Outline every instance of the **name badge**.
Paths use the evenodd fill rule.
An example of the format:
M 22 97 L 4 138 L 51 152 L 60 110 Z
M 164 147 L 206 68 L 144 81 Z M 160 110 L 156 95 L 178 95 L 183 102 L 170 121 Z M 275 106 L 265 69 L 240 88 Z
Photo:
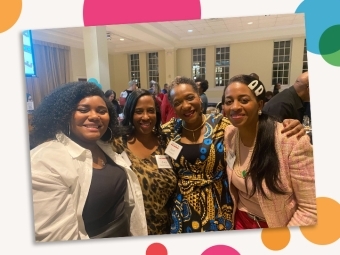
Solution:
M 173 141 L 170 141 L 165 151 L 165 153 L 171 157 L 175 160 L 176 160 L 182 148 L 182 146 Z
M 129 168 L 132 164 L 125 151 L 121 153 L 122 158 L 123 158 Z
M 233 169 L 236 157 L 234 153 L 229 151 L 227 157 L 227 164 L 230 169 Z
M 155 155 L 157 163 L 158 168 L 172 168 L 169 162 L 168 157 L 167 155 Z

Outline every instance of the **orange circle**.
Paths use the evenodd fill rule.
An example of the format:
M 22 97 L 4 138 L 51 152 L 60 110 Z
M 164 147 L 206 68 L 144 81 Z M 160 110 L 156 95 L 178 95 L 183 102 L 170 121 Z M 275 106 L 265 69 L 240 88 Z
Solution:
M 303 227 L 299 227 L 302 233 L 306 239 L 315 244 L 321 245 L 325 245 L 330 244 L 338 240 L 340 236 L 340 206 L 338 202 L 330 198 L 324 197 L 320 197 L 316 199 L 317 207 L 317 223 L 315 226 Z
M 0 24 L 0 33 L 1 33 L 11 28 L 17 21 L 20 16 L 22 8 L 22 0 L 12 0 L 8 1 L 0 1 L 0 15 L 1 19 Z
M 277 251 L 278 250 L 284 249 L 289 243 L 290 239 L 290 233 L 289 229 L 285 227 L 286 228 L 266 228 L 262 230 L 261 237 L 263 243 L 268 249 Z

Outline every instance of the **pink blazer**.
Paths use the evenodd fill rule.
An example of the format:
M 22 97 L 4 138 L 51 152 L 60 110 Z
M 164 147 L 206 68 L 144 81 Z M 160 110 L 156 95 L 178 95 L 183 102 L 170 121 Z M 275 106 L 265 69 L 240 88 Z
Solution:
M 284 126 L 280 123 L 277 123 L 276 134 L 276 150 L 278 154 L 280 167 L 280 172 L 279 176 L 281 180 L 283 189 L 286 193 L 285 196 L 271 193 L 263 181 L 263 188 L 269 199 L 262 196 L 258 190 L 255 194 L 257 196 L 259 203 L 268 225 L 270 228 L 290 226 L 304 226 L 315 225 L 317 221 L 316 199 L 313 152 L 313 148 L 307 135 L 304 136 L 298 140 L 294 137 L 288 138 L 280 132 Z M 233 157 L 230 155 L 236 155 L 236 149 L 235 139 L 238 129 L 230 124 L 225 131 L 225 141 L 227 165 L 227 173 L 231 196 L 234 202 L 233 219 L 237 208 L 238 198 L 238 193 L 236 188 L 231 182 L 233 167 L 232 162 L 237 162 L 227 159 Z

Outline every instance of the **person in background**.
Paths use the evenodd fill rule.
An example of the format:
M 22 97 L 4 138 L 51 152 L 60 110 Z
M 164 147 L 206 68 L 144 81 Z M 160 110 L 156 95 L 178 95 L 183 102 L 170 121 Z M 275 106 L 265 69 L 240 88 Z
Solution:
M 310 101 L 308 72 L 304 72 L 298 77 L 294 84 L 287 89 L 284 90 L 272 98 L 267 102 L 263 108 L 263 112 L 276 118 L 280 120 L 287 119 L 298 119 L 302 124 L 304 114 L 305 114 L 304 102 L 308 102 Z
M 165 234 L 170 234 L 170 228 L 169 199 L 175 190 L 177 183 L 177 179 L 170 164 L 166 166 L 159 165 L 157 158 L 165 155 L 165 138 L 162 134 L 160 126 L 161 119 L 159 110 L 156 106 L 156 102 L 152 94 L 146 90 L 142 89 L 132 93 L 128 99 L 123 113 L 126 117 L 122 123 L 123 136 L 118 138 L 114 139 L 112 146 L 114 151 L 118 153 L 126 153 L 131 168 L 137 176 L 141 186 L 144 202 L 148 231 L 148 235 Z
M 138 88 L 137 83 L 138 82 L 134 80 L 130 80 L 132 81 L 129 81 L 128 85 L 128 89 L 127 89 L 122 92 L 121 92 L 119 100 L 119 104 L 121 107 L 123 109 L 125 105 L 127 99 L 130 94 Z
M 164 86 L 163 90 L 162 88 L 162 93 L 165 94 L 167 94 L 168 88 L 169 87 L 168 83 L 165 83 Z
M 116 94 L 115 91 L 114 91 L 110 89 L 105 92 L 105 97 L 111 102 L 112 102 L 113 105 L 117 114 L 118 117 L 122 112 L 122 110 L 116 98 Z
M 165 94 L 162 101 L 160 110 L 161 112 L 161 116 L 162 124 L 164 124 L 171 120 L 173 118 L 177 118 L 177 116 L 173 107 L 170 102 L 169 97 L 169 93 Z
M 159 108 L 160 110 L 162 102 L 164 97 L 164 95 L 165 94 L 161 93 L 159 84 L 157 83 L 155 83 L 153 89 L 153 94 L 156 100 L 157 104 L 157 105 Z
M 216 106 L 217 110 L 218 108 L 218 113 L 222 114 L 225 118 L 224 107 L 224 95 L 222 95 L 222 99 L 221 100 Z
M 33 114 L 32 124 L 35 147 L 30 151 L 35 234 L 35 239 L 40 242 L 114 237 L 147 235 L 146 223 L 143 200 L 139 183 L 137 178 L 133 171 L 127 167 L 122 157 L 113 152 L 109 143 L 118 132 L 118 123 L 116 113 L 111 103 L 106 99 L 102 90 L 96 84 L 85 82 L 74 82 L 59 87 L 44 99 Z
M 273 97 L 279 93 L 280 93 L 281 85 L 281 83 L 279 82 L 275 82 L 273 90 Z
M 205 93 L 209 86 L 208 81 L 206 80 L 200 79 L 202 78 L 197 78 L 195 81 L 196 84 L 199 92 L 203 107 L 203 114 L 206 114 L 207 109 L 208 105 L 208 99 Z
M 183 233 L 217 231 L 229 230 L 233 229 L 233 202 L 229 192 L 226 170 L 226 161 L 225 156 L 227 152 L 224 146 L 224 135 L 226 127 L 231 125 L 230 121 L 219 114 L 214 115 L 210 114 L 203 114 L 202 106 L 197 86 L 194 80 L 184 77 L 176 77 L 170 86 L 168 94 L 171 102 L 176 112 L 178 119 L 173 118 L 168 122 L 162 125 L 162 129 L 167 138 L 167 146 L 171 146 L 171 148 L 178 148 L 176 153 L 171 155 L 171 161 L 175 172 L 177 176 L 178 182 L 170 207 L 171 211 L 171 233 Z M 302 125 L 297 121 L 287 121 L 291 123 L 284 131 L 290 130 L 287 135 L 298 132 L 304 134 L 305 132 Z M 289 129 L 296 127 L 293 131 Z
M 282 134 L 283 125 L 268 115 L 262 112 L 265 98 L 265 88 L 261 81 L 247 75 L 238 75 L 231 78 L 225 90 L 225 109 L 227 117 L 233 125 L 228 126 L 225 132 L 225 140 L 224 144 L 226 149 L 228 184 L 234 204 L 233 216 L 236 230 L 241 229 L 286 227 L 295 226 L 308 226 L 315 225 L 317 221 L 315 184 L 313 157 L 313 148 L 307 135 L 302 136 L 298 141 L 295 137 L 288 138 Z
M 273 96 L 273 92 L 271 91 L 266 91 L 265 95 L 264 104 L 266 104 Z
M 149 86 L 149 91 L 152 95 L 154 92 L 155 85 L 157 82 L 153 80 L 152 80 L 151 80 L 149 85 L 150 87 Z

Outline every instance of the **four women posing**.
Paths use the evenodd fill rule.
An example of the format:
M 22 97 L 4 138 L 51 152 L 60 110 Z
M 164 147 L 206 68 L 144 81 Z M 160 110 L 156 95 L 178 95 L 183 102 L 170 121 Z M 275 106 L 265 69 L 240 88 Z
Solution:
M 67 92 L 57 97 L 67 95 L 63 106 L 51 106 L 47 103 L 41 103 L 35 114 L 35 125 L 36 135 L 43 143 L 31 151 L 31 161 L 36 234 L 37 241 L 63 240 L 135 235 L 216 231 L 246 228 L 312 225 L 316 223 L 315 189 L 312 148 L 301 124 L 295 120 L 286 120 L 281 124 L 260 113 L 263 103 L 264 88 L 261 82 L 249 76 L 240 76 L 231 79 L 225 90 L 224 111 L 228 117 L 202 114 L 202 107 L 195 81 L 184 77 L 177 77 L 169 88 L 169 99 L 178 117 L 161 126 L 159 108 L 153 96 L 147 90 L 137 90 L 131 94 L 124 109 L 125 118 L 121 126 L 116 125 L 117 120 L 112 105 L 106 101 L 103 93 L 75 96 L 70 100 Z M 99 98 L 96 105 L 85 101 Z M 116 202 L 120 190 L 123 203 Z M 90 84 L 78 84 L 69 86 L 94 86 Z M 49 123 L 44 127 L 39 120 Z M 76 119 L 81 112 L 81 122 Z M 119 229 L 130 229 L 127 233 Z M 43 136 L 44 132 L 48 132 L 49 136 Z

